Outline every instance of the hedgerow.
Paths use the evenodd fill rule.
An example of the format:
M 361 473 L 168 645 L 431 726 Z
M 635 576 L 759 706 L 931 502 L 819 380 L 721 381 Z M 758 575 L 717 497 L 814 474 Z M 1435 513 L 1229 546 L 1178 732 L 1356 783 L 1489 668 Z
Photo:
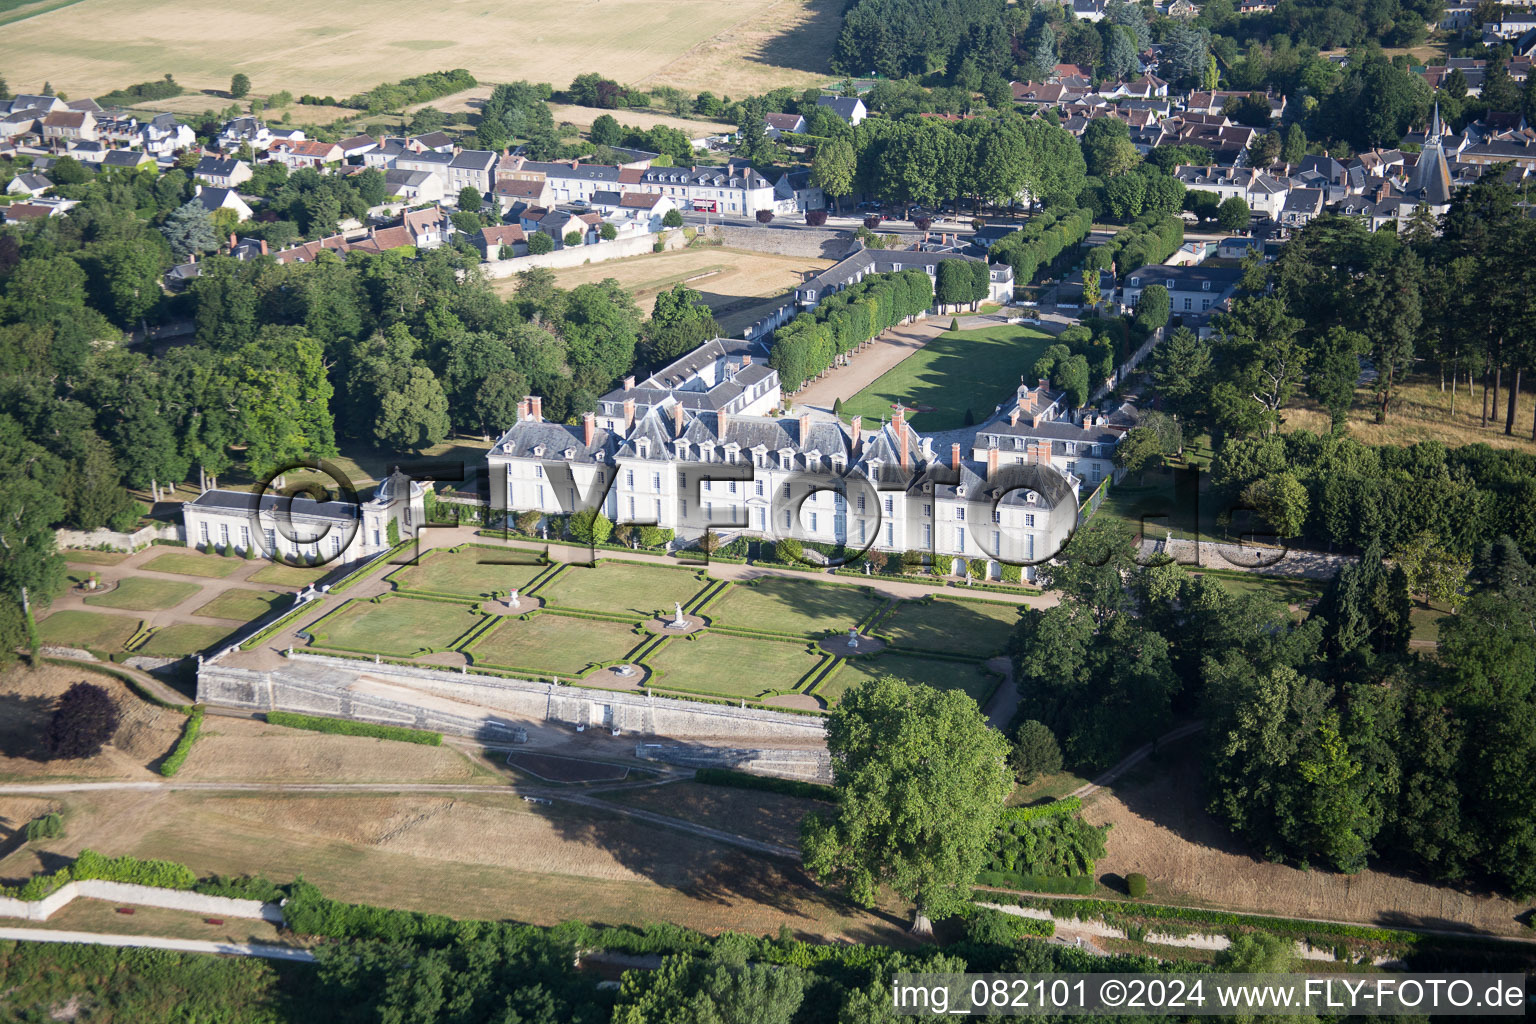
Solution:
M 694 781 L 705 784 L 771 792 L 798 797 L 830 802 L 836 802 L 835 791 L 827 786 L 804 781 L 765 776 L 727 769 L 702 768 L 696 771 Z
M 172 752 L 165 758 L 160 767 L 160 774 L 167 777 L 174 776 L 184 763 L 199 734 L 205 711 L 203 705 L 195 705 L 192 710 L 184 726 L 182 734 Z
M 271 724 L 326 733 L 387 739 L 424 745 L 440 746 L 442 742 L 442 734 L 438 732 L 395 726 L 324 717 L 284 711 L 268 711 L 265 719 Z

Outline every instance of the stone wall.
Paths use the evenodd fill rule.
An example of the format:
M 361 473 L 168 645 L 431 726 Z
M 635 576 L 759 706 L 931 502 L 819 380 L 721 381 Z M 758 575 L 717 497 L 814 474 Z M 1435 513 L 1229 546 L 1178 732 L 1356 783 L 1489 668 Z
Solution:
M 685 248 L 686 242 L 681 229 L 668 229 L 658 234 L 644 234 L 586 245 L 558 249 L 542 255 L 531 255 L 505 260 L 480 263 L 480 269 L 486 278 L 506 278 L 533 267 L 565 268 L 626 258 L 652 252 L 657 241 L 662 240 L 668 249 Z
M 793 749 L 706 747 L 644 743 L 636 746 L 636 758 L 692 768 L 723 768 L 793 779 L 830 783 L 832 779 L 830 756 L 824 748 Z
M 0 916 L 20 918 L 33 921 L 45 921 L 76 898 L 100 899 L 118 904 L 138 905 L 188 911 L 210 916 L 261 919 L 280 926 L 283 922 L 282 913 L 277 905 L 254 900 L 207 895 L 184 890 L 168 889 L 102 880 L 69 881 L 42 900 L 28 901 L 0 896 Z
M 854 231 L 846 229 L 794 227 L 787 223 L 782 225 L 741 226 L 737 225 L 709 226 L 708 237 L 720 237 L 726 246 L 773 254 L 838 260 L 847 255 L 854 244 Z
M 135 551 L 149 544 L 156 539 L 181 540 L 181 526 L 175 524 L 149 525 L 131 533 L 112 531 L 105 528 L 87 531 L 60 529 L 55 532 L 59 548 L 82 548 L 93 549 L 106 545 L 118 550 Z
M 465 672 L 379 664 L 294 651 L 283 668 L 260 672 L 207 661 L 198 669 L 198 701 L 261 710 L 288 710 L 405 726 L 486 739 L 508 740 L 516 723 L 497 718 L 498 711 L 516 719 L 597 728 L 616 727 L 628 734 L 691 740 L 784 740 L 820 744 L 825 738 L 820 717 L 624 692 L 567 686 Z M 421 705 L 352 689 L 363 678 L 420 692 Z M 465 702 L 464 714 L 449 713 L 440 707 L 444 699 Z

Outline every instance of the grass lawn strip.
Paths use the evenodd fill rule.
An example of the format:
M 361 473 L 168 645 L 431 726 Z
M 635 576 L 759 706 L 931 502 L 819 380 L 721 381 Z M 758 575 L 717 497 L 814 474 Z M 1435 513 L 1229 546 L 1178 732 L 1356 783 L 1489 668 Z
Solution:
M 386 595 L 376 601 L 349 601 L 310 627 L 313 647 L 406 657 L 425 652 L 450 650 L 482 623 L 482 618 L 466 604 Z
M 503 548 L 469 544 L 461 550 L 439 550 L 430 552 L 414 564 L 398 567 L 386 577 L 403 591 L 417 591 L 475 598 L 488 597 L 493 593 L 517 589 L 526 593 L 530 583 L 548 568 L 526 553 Z
M 182 551 L 169 551 L 150 560 L 139 567 L 146 570 L 208 578 L 224 578 L 230 576 L 247 564 L 243 558 L 226 557 Z
M 314 582 L 327 574 L 333 567 L 302 567 L 285 565 L 273 562 L 256 571 L 246 578 L 246 582 L 302 587 Z
M 293 605 L 294 597 L 289 592 L 248 589 L 229 589 L 195 610 L 192 614 L 197 617 L 226 619 L 245 622 L 259 618 L 278 608 L 287 609 Z
M 769 695 L 795 691 L 819 665 L 822 656 L 801 642 L 750 638 L 705 632 L 691 638 L 672 638 L 646 655 L 644 663 L 654 671 L 650 684 L 655 688 L 731 698 L 758 699 Z
M 606 559 L 591 568 L 570 565 L 538 589 L 538 595 L 550 606 L 629 616 L 638 621 L 664 611 L 671 617 L 675 601 L 688 605 L 709 583 L 694 570 Z
M 119 652 L 141 629 L 140 620 L 134 617 L 75 610 L 61 610 L 50 615 L 39 623 L 39 634 L 45 643 L 84 648 L 105 653 Z
M 507 617 L 481 634 L 466 650 L 475 665 L 540 674 L 575 676 L 582 674 L 591 666 L 622 661 L 649 639 L 636 634 L 631 624 L 566 616 L 544 611 L 526 618 Z
M 232 633 L 228 626 L 192 624 L 177 624 L 156 630 L 135 650 L 135 654 L 156 657 L 178 658 L 197 653 L 215 646 Z
M 109 607 L 138 611 L 161 610 L 174 607 L 199 592 L 202 588 L 197 584 L 136 577 L 129 577 L 120 581 L 117 587 L 105 593 L 88 596 L 83 599 L 86 605 Z
M 1032 379 L 1034 363 L 1055 338 L 1041 330 L 1021 325 L 1004 325 L 983 329 L 943 333 L 879 377 L 842 406 L 843 417 L 889 418 L 893 404 L 900 402 L 913 410 L 908 419 L 925 432 L 963 427 L 967 409 L 978 423 L 1006 396 L 1021 377 Z
M 912 600 L 897 602 L 893 610 L 880 620 L 875 632 L 888 639 L 894 648 L 931 651 L 986 658 L 1003 652 L 1023 606 L 989 601 L 936 598 L 929 600 Z
M 710 604 L 706 614 L 712 623 L 746 630 L 807 637 L 846 630 L 870 616 L 884 598 L 867 588 L 776 577 L 764 577 L 747 584 L 734 584 Z
M 131 556 L 126 552 L 85 550 L 81 549 L 66 549 L 62 553 L 68 563 L 99 565 L 115 565 Z
M 889 651 L 875 657 L 849 659 L 832 675 L 817 686 L 815 693 L 833 706 L 846 691 L 869 677 L 892 676 L 906 683 L 927 685 L 939 689 L 960 689 L 982 705 L 990 697 L 1001 679 L 978 662 L 964 662 L 936 659 Z

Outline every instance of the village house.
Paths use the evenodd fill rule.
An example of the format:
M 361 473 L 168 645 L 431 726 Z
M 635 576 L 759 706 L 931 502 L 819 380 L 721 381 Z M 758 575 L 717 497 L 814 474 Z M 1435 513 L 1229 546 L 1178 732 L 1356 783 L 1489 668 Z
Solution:
M 68 142 L 97 142 L 96 119 L 90 111 L 53 110 L 40 121 L 41 133 L 45 144 L 56 150 L 63 149 Z
M 728 164 L 722 167 L 679 167 L 649 168 L 642 171 L 636 189 L 666 195 L 682 210 L 751 216 L 761 211 L 775 211 L 776 203 L 773 184 L 749 166 Z
M 408 204 L 443 202 L 445 196 L 442 177 L 427 172 L 388 168 L 384 173 L 387 194 L 392 202 Z
M 858 126 L 868 115 L 868 111 L 862 100 L 854 97 L 831 96 L 823 95 L 817 98 L 817 106 L 827 108 L 851 126 Z
M 102 154 L 98 163 L 103 170 L 110 169 L 125 171 L 135 171 L 144 166 L 158 169 L 157 161 L 149 154 L 141 150 L 115 149 Z
M 501 254 L 503 248 L 509 250 L 512 258 L 526 256 L 528 251 L 525 231 L 519 225 L 500 225 L 491 227 L 483 227 L 473 241 L 485 262 L 497 262 L 504 258 Z
M 242 222 L 250 219 L 253 212 L 251 208 L 233 189 L 212 186 L 196 185 L 195 190 L 195 197 L 205 211 L 211 214 L 218 210 L 227 209 L 234 212 L 238 221 Z
M 218 187 L 231 188 L 251 179 L 253 172 L 250 165 L 231 157 L 210 156 L 203 156 L 194 167 L 193 178 Z
M 267 125 L 253 117 L 243 116 L 228 121 L 222 128 L 217 138 L 218 148 L 227 152 L 237 151 L 242 144 L 250 146 L 252 150 L 258 153 L 263 152 L 272 144 L 273 136 Z
M 446 194 L 454 198 L 462 188 L 472 187 L 483 196 L 494 189 L 498 158 L 496 152 L 484 150 L 463 150 L 454 155 L 447 168 Z
M 6 194 L 22 194 L 32 197 L 38 196 L 54 187 L 54 183 L 43 175 L 32 173 L 19 173 L 12 178 L 6 188 Z
M 768 113 L 764 115 L 765 127 L 765 133 L 770 139 L 779 140 L 785 132 L 796 133 L 803 133 L 807 127 L 803 116 L 793 113 Z
M 1201 264 L 1180 266 L 1148 265 L 1131 272 L 1126 281 L 1123 300 L 1128 308 L 1135 309 L 1145 288 L 1160 284 L 1168 291 L 1172 313 L 1187 319 L 1207 315 L 1234 292 L 1243 274 L 1241 268 L 1212 267 Z
M 327 166 L 341 163 L 343 156 L 341 148 L 336 143 L 325 143 L 307 140 L 276 140 L 267 149 L 267 161 L 284 164 L 291 172 L 306 168 L 321 169 Z

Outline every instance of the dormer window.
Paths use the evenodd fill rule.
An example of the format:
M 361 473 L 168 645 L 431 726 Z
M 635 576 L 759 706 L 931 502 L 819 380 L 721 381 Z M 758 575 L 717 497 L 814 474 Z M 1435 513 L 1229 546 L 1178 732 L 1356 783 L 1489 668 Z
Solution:
M 957 497 L 964 498 L 966 495 L 966 487 L 962 484 L 956 486 L 956 493 Z M 964 513 L 963 509 L 957 509 L 957 518 L 964 519 Z
M 568 448 L 563 451 L 563 456 L 565 460 L 569 461 L 574 459 L 575 451 L 573 448 Z
M 642 458 L 649 458 L 649 441 L 643 439 L 636 442 L 637 454 Z
M 604 453 L 601 451 L 597 451 L 599 452 L 594 453 L 594 458 L 596 462 L 600 463 L 604 462 Z
M 545 453 L 545 446 L 541 444 L 535 446 L 532 450 L 533 455 L 538 458 L 542 458 Z

